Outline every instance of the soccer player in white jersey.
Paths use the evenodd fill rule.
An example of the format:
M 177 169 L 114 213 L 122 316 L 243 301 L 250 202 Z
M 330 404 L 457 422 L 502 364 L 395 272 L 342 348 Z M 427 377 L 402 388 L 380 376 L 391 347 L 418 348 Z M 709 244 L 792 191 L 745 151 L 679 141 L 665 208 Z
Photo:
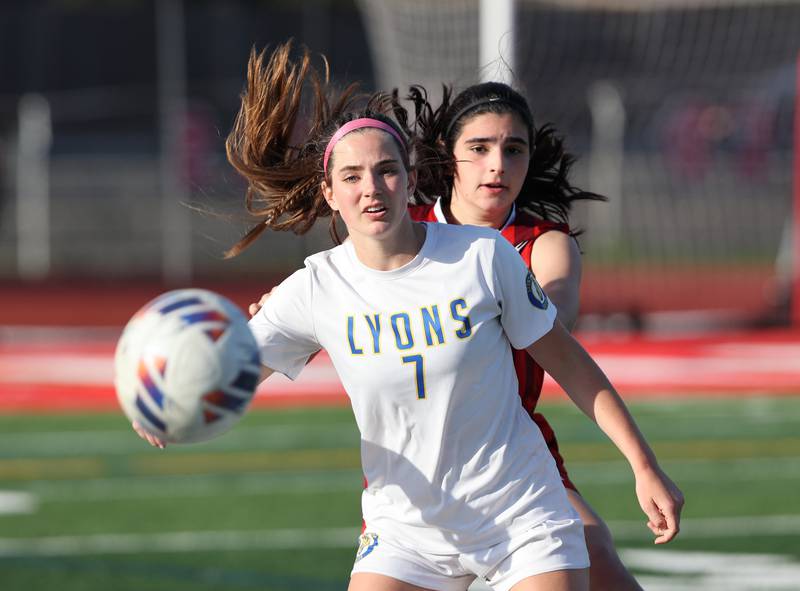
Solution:
M 369 483 L 361 498 L 365 526 L 351 576 L 349 591 L 465 590 L 477 576 L 499 591 L 588 590 L 588 559 L 580 519 L 568 501 L 556 467 L 538 429 L 520 405 L 510 347 L 524 348 L 556 379 L 577 405 L 600 425 L 632 465 L 639 502 L 657 539 L 668 541 L 678 533 L 682 495 L 665 474 L 615 391 L 593 361 L 555 318 L 555 310 L 515 250 L 496 230 L 411 222 L 406 203 L 416 181 L 405 140 L 394 122 L 382 114 L 383 96 L 374 97 L 355 115 L 351 87 L 335 102 L 328 102 L 326 82 L 311 68 L 308 53 L 293 63 L 287 45 L 277 48 L 266 65 L 263 55 L 251 55 L 242 107 L 228 141 L 229 161 L 248 180 L 247 207 L 260 221 L 230 252 L 235 255 L 268 227 L 303 232 L 321 215 L 340 215 L 350 237 L 346 243 L 308 258 L 304 267 L 282 282 L 250 324 L 261 349 L 264 378 L 277 371 L 294 379 L 314 352 L 326 348 L 349 396 L 361 435 L 362 468 Z M 294 124 L 308 83 L 314 92 L 315 109 L 305 141 L 293 143 Z M 139 434 L 156 444 L 162 443 L 136 424 Z

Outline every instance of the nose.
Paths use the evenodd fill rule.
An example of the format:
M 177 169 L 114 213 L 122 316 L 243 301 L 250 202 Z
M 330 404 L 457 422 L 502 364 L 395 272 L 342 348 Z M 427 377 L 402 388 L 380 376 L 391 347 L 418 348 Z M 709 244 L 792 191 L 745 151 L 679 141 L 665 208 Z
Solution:
M 381 191 L 380 186 L 380 180 L 379 175 L 376 175 L 371 172 L 365 172 L 362 177 L 361 184 L 361 189 L 362 195 L 368 197 L 380 194 Z
M 489 166 L 491 171 L 500 174 L 504 173 L 505 169 L 505 156 L 502 150 L 498 149 L 495 149 L 491 151 L 489 158 Z

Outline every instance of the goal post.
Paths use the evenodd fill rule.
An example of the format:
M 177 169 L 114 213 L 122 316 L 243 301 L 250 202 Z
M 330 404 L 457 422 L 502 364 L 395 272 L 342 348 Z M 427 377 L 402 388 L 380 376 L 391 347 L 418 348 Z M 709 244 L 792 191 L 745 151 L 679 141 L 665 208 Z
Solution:
M 793 212 L 791 226 L 791 293 L 790 297 L 791 305 L 791 322 L 794 327 L 800 327 L 800 50 L 796 58 L 795 83 L 794 128 L 793 191 Z
M 478 67 L 480 75 L 482 81 L 500 81 L 512 84 L 516 64 L 515 47 L 515 8 L 516 0 L 480 0 L 479 11 L 479 58 Z
M 18 132 L 16 156 L 16 202 L 17 266 L 19 276 L 26 280 L 40 280 L 46 278 L 50 271 L 51 263 L 50 151 L 52 142 L 52 126 L 50 105 L 47 99 L 39 94 L 26 94 L 21 97 L 18 106 Z

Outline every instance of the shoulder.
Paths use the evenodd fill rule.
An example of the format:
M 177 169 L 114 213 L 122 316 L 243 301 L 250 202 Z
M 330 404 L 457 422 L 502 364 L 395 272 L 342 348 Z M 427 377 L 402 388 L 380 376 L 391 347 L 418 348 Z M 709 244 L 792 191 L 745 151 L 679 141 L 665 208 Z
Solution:
M 312 272 L 320 269 L 336 265 L 345 255 L 345 245 L 341 244 L 332 248 L 312 254 L 305 258 L 304 263 L 304 269 Z
M 417 221 L 431 221 L 433 222 L 437 221 L 434 210 L 435 204 L 426 204 L 422 205 L 410 206 L 408 210 L 412 220 Z
M 307 290 L 314 290 L 315 285 L 331 283 L 332 277 L 336 277 L 340 274 L 337 270 L 342 269 L 346 264 L 347 259 L 342 245 L 309 255 L 304 260 L 304 265 L 295 271 L 284 280 L 283 284 L 292 285 L 294 289 Z
M 278 290 L 288 296 L 303 298 L 309 298 L 323 286 L 330 286 L 341 275 L 340 271 L 347 263 L 347 259 L 343 244 L 339 246 L 310 255 L 304 259 L 304 266 L 296 270 L 289 275 L 277 286 Z
M 531 253 L 531 265 L 537 266 L 533 271 L 540 272 L 547 268 L 554 270 L 560 269 L 559 273 L 564 273 L 571 269 L 579 272 L 581 261 L 581 254 L 576 240 L 570 235 L 556 231 L 544 233 L 533 243 Z
M 502 229 L 502 235 L 518 250 L 525 260 L 529 261 L 531 248 L 540 242 L 540 238 L 547 235 L 553 235 L 568 238 L 570 230 L 568 224 L 543 220 L 526 212 L 517 210 L 514 221 Z
M 512 225 L 521 228 L 526 228 L 531 230 L 535 238 L 549 231 L 555 230 L 568 235 L 570 228 L 566 223 L 544 220 L 527 212 L 518 210 L 515 221 Z

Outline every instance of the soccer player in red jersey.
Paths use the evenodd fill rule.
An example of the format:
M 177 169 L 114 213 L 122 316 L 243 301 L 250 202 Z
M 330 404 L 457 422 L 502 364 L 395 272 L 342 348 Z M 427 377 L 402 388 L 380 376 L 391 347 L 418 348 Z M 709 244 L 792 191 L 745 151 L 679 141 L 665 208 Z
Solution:
M 577 233 L 569 229 L 568 217 L 573 201 L 604 198 L 596 194 L 579 190 L 571 185 L 568 176 L 574 158 L 565 152 L 562 140 L 550 125 L 535 128 L 530 109 L 524 97 L 506 84 L 490 82 L 468 87 L 451 101 L 449 89 L 445 89 L 442 104 L 437 108 L 432 108 L 422 87 L 413 87 L 408 98 L 414 103 L 417 116 L 412 134 L 419 155 L 417 192 L 423 203 L 410 208 L 412 218 L 418 220 L 495 227 L 516 248 L 558 310 L 558 318 L 569 330 L 574 327 L 578 315 L 581 272 L 581 255 L 575 238 Z M 636 590 L 642 589 L 622 563 L 617 553 L 608 527 L 579 492 L 569 477 L 553 430 L 544 416 L 536 411 L 545 373 L 525 351 L 514 350 L 514 359 L 522 405 L 540 429 L 555 460 L 570 501 L 582 518 L 591 561 L 591 589 Z

